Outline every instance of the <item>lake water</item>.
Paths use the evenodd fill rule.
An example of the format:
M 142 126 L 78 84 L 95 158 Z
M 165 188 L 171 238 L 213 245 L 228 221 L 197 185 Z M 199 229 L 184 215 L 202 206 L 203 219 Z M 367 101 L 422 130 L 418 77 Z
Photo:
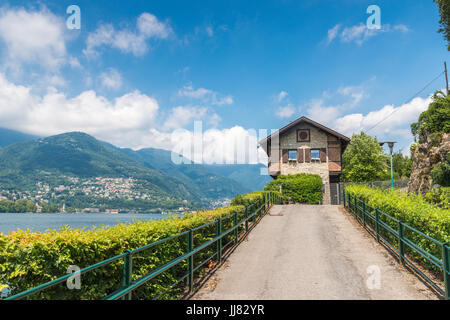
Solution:
M 68 213 L 58 214 L 36 213 L 0 213 L 0 232 L 6 234 L 19 229 L 23 230 L 30 229 L 33 231 L 46 232 L 49 228 L 57 230 L 66 225 L 70 226 L 72 228 L 83 228 L 92 229 L 93 227 L 106 226 L 112 226 L 118 224 L 120 219 L 120 223 L 130 223 L 136 220 L 149 220 L 162 219 L 170 216 L 167 214 L 133 214 L 121 213 L 117 214 L 101 213 Z

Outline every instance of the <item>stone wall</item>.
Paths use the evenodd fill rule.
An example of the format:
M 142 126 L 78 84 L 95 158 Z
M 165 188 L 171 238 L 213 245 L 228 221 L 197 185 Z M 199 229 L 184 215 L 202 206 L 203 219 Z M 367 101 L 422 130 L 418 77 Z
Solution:
M 431 172 L 435 165 L 440 162 L 445 160 L 446 155 L 450 150 L 450 133 L 443 133 L 440 144 L 436 146 L 428 135 L 424 137 L 425 142 L 417 145 L 411 152 L 413 164 L 411 175 L 408 185 L 408 192 L 425 193 L 429 191 L 432 185 L 432 181 Z
M 287 163 L 283 163 L 280 158 L 281 172 L 282 175 L 302 173 L 318 174 L 321 177 L 325 187 L 323 198 L 323 204 L 330 204 L 330 197 L 329 172 L 328 163 L 328 151 L 327 134 L 313 126 L 305 123 L 302 123 L 280 136 L 280 149 L 288 149 L 309 148 L 314 149 L 327 148 L 327 162 L 322 162 L 313 160 L 309 163 L 304 162 L 299 164 L 297 161 L 290 161 Z M 297 142 L 297 129 L 310 129 L 310 142 Z

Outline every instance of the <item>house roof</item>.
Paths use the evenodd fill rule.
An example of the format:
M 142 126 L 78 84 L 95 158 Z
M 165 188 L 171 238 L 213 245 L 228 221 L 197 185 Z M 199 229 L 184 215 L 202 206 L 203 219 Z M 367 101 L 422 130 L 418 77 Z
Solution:
M 264 144 L 268 141 L 266 140 L 271 140 L 272 135 L 278 134 L 280 136 L 282 135 L 290 129 L 303 122 L 307 123 L 320 129 L 324 131 L 341 139 L 346 142 L 350 142 L 350 138 L 347 137 L 333 130 L 314 121 L 304 116 L 303 116 L 290 123 L 273 134 L 259 141 L 260 145 Z

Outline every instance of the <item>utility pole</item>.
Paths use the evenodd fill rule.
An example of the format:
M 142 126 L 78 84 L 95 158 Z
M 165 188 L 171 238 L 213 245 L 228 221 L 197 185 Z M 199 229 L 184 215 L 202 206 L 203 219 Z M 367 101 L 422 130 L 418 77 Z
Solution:
M 449 94 L 449 87 L 448 82 L 447 67 L 446 63 L 444 60 L 445 74 L 446 83 L 447 97 Z

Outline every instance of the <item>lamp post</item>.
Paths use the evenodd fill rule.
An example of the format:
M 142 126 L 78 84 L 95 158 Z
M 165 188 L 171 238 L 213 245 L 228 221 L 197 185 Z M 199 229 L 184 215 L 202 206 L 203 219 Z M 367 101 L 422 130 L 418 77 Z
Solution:
M 391 141 L 387 141 L 385 142 L 379 142 L 379 145 L 382 146 L 386 143 L 388 144 L 390 151 L 390 160 L 391 178 L 391 187 L 392 191 L 394 187 L 393 176 L 393 149 L 394 145 L 396 142 Z

